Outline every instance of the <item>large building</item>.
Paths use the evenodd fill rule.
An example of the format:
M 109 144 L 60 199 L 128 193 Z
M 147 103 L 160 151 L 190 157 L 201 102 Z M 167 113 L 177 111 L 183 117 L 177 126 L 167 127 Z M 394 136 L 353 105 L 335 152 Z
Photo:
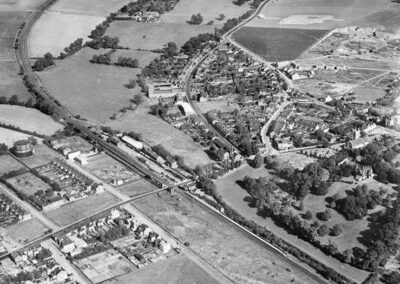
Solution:
M 23 139 L 14 142 L 13 152 L 16 156 L 20 157 L 24 157 L 29 156 L 33 154 L 33 147 L 32 143 L 28 140 L 27 139 Z
M 148 82 L 148 94 L 149 98 L 160 98 L 172 97 L 176 96 L 185 95 L 185 90 L 183 84 L 183 83 L 160 82 L 159 82 Z

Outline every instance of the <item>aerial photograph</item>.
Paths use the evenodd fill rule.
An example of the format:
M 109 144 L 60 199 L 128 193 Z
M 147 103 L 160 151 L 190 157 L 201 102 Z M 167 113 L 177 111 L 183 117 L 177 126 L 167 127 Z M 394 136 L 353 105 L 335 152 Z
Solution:
M 376 284 L 400 284 L 400 104 L 400 0 L 0 0 L 0 284 Z

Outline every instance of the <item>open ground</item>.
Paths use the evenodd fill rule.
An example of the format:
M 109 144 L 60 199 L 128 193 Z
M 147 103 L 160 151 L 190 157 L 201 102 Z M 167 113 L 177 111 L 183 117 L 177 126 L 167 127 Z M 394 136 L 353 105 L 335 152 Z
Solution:
M 71 111 L 91 120 L 102 122 L 109 120 L 110 116 L 124 107 L 129 106 L 129 101 L 136 94 L 140 93 L 139 88 L 131 90 L 124 86 L 131 79 L 136 79 L 136 75 L 140 73 L 140 68 L 128 68 L 113 66 L 94 64 L 89 62 L 93 55 L 107 52 L 105 51 L 96 51 L 88 48 L 84 48 L 75 55 L 61 61 L 57 61 L 55 67 L 43 72 L 38 73 L 43 83 L 52 94 L 56 98 Z M 148 64 L 153 57 L 146 54 L 146 57 L 141 57 L 140 64 L 143 66 Z M 131 55 L 135 58 L 137 56 Z
M 107 192 L 104 192 L 99 194 L 93 195 L 87 197 L 62 206 L 60 208 L 50 211 L 49 211 L 44 214 L 51 219 L 56 223 L 61 226 L 65 226 L 86 217 L 112 205 L 118 203 L 119 199 L 113 195 Z
M 49 163 L 56 158 L 62 158 L 61 154 L 58 153 L 54 150 L 47 146 L 43 144 L 39 144 L 35 146 L 34 145 L 33 151 L 34 149 L 34 154 L 31 156 L 20 158 L 18 158 L 19 161 L 28 167 L 32 169 Z
M 182 242 L 187 242 L 189 247 L 195 252 L 235 282 L 240 283 L 254 283 L 258 282 L 271 283 L 314 283 L 314 281 L 282 261 L 270 252 L 252 241 L 240 231 L 224 221 L 193 203 L 187 199 L 165 193 L 160 196 L 150 196 L 134 202 L 134 205 Z
M 34 25 L 29 37 L 28 42 L 29 53 L 31 57 L 43 56 L 47 51 L 57 56 L 72 42 L 78 38 L 88 39 L 90 32 L 108 16 L 112 12 L 116 12 L 125 4 L 129 2 L 128 0 L 94 0 L 82 1 L 58 0 L 44 13 Z
M 347 275 L 350 275 L 355 281 L 363 282 L 369 274 L 367 272 L 354 268 L 335 259 L 325 254 L 307 242 L 300 239 L 296 236 L 289 234 L 283 229 L 278 226 L 269 218 L 264 218 L 258 215 L 256 208 L 251 208 L 245 198 L 250 196 L 247 192 L 236 183 L 239 180 L 243 180 L 244 176 L 248 175 L 256 178 L 260 176 L 266 177 L 271 176 L 266 169 L 262 168 L 255 170 L 246 166 L 221 178 L 216 181 L 217 191 L 226 203 L 246 218 L 255 222 L 260 225 L 264 226 L 278 236 L 313 256 L 320 261 Z M 324 204 L 323 197 L 318 204 Z M 347 238 L 345 234 L 342 238 Z
M 15 159 L 9 155 L 7 154 L 8 155 L 4 155 L 0 156 L 0 176 L 1 176 L 12 171 L 19 170 L 25 168 L 24 165 L 23 165 Z
M 157 187 L 143 178 L 142 178 L 138 180 L 132 183 L 131 183 L 118 187 L 118 191 L 119 191 L 126 195 L 130 197 L 132 197 L 145 193 L 150 192 L 157 189 Z
M 164 260 L 137 270 L 135 270 L 129 274 L 106 281 L 107 284 L 131 284 L 133 278 L 136 284 L 147 284 L 170 283 L 214 284 L 220 283 L 214 279 L 214 278 L 195 263 L 193 261 L 181 254 Z
M 90 256 L 86 258 L 80 260 L 76 260 L 75 264 L 85 275 L 88 278 L 94 283 L 99 283 L 112 278 L 129 273 L 134 270 L 137 270 L 137 268 L 119 253 L 112 249 L 111 249 L 104 252 Z
M 46 190 L 51 189 L 50 185 L 46 183 L 39 178 L 32 174 L 32 173 L 29 172 L 24 174 L 11 178 L 7 180 L 9 183 L 13 185 L 13 186 L 18 192 L 27 196 L 33 195 L 36 192 L 40 190 L 44 192 L 46 192 Z
M 8 237 L 16 241 L 21 244 L 31 241 L 41 236 L 47 231 L 48 231 L 48 228 L 43 225 L 40 221 L 35 218 L 32 218 L 32 219 L 20 222 L 15 224 L 8 227 L 7 228 L 7 237 Z
M 183 156 L 184 160 L 189 166 L 194 167 L 197 165 L 204 165 L 211 161 L 201 146 L 197 144 L 188 136 L 161 119 L 149 113 L 150 109 L 148 102 L 143 102 L 135 111 L 128 114 L 122 118 L 115 121 L 111 121 L 107 125 L 113 128 L 129 132 L 132 131 L 142 134 L 143 137 L 149 144 L 154 145 L 161 144 L 174 155 L 179 155 Z
M 51 117 L 46 115 L 35 109 L 12 105 L 0 105 L 0 122 L 8 125 L 12 125 L 28 131 L 35 132 L 39 134 L 46 135 L 50 135 L 54 134 L 58 130 L 60 130 L 64 127 L 59 123 L 54 121 Z

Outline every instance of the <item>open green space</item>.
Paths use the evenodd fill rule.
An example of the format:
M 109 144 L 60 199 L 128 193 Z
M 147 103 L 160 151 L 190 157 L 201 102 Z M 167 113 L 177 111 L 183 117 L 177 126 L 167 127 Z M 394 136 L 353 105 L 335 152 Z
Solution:
M 35 218 L 33 218 L 28 220 L 17 223 L 8 227 L 7 228 L 7 237 L 11 238 L 12 239 L 21 244 L 31 241 L 37 238 L 42 236 L 47 230 L 48 232 L 48 228 L 43 225 L 40 221 Z

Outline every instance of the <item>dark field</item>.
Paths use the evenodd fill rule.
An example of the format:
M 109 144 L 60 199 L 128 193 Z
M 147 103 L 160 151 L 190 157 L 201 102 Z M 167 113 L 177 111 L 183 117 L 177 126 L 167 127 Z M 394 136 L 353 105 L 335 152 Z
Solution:
M 282 61 L 293 60 L 300 56 L 303 52 L 325 35 L 329 31 L 325 30 L 299 29 L 264 28 L 252 27 L 243 27 L 233 34 L 234 39 L 240 44 L 269 61 Z

